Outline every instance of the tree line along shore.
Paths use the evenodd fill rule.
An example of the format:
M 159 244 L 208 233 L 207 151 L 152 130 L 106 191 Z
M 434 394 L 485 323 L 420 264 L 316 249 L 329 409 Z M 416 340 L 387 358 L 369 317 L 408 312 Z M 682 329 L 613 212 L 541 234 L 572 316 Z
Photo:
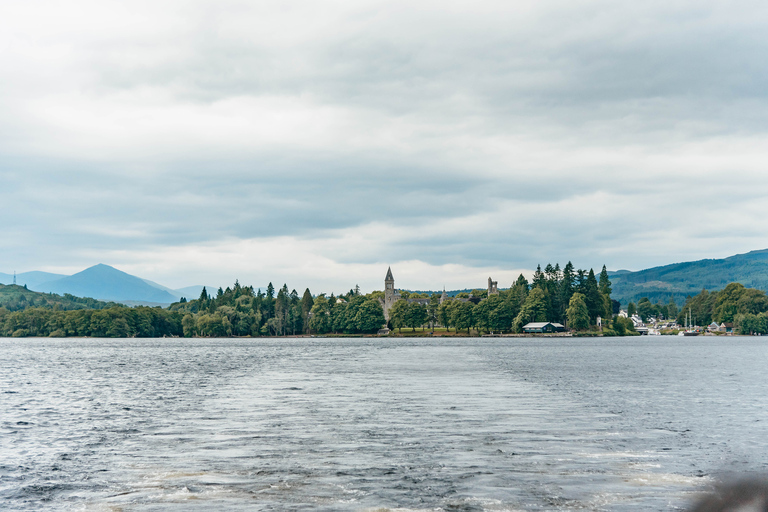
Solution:
M 321 294 L 314 297 L 308 288 L 301 295 L 285 286 L 276 290 L 270 282 L 265 292 L 237 283 L 211 294 L 205 288 L 197 299 L 177 302 L 167 308 L 139 306 L 133 307 L 68 296 L 37 293 L 15 285 L 0 285 L 0 337 L 195 337 L 332 335 L 375 335 L 386 325 L 391 331 L 389 335 L 411 335 L 428 332 L 446 335 L 469 335 L 521 333 L 524 325 L 531 322 L 556 322 L 565 325 L 570 332 L 586 335 L 619 336 L 636 334 L 632 320 L 618 316 L 619 303 L 611 298 L 611 284 L 605 266 L 597 276 L 593 270 L 575 269 L 570 262 L 561 269 L 559 265 L 538 267 L 530 282 L 521 274 L 511 287 L 488 296 L 487 290 L 477 290 L 441 300 L 439 294 L 413 294 L 401 290 L 386 323 L 383 308 L 384 291 L 361 294 L 357 288 L 339 296 Z M 712 321 L 732 323 L 736 334 L 768 334 L 768 298 L 763 291 L 732 283 L 719 291 L 703 291 L 695 296 L 689 296 L 681 309 L 672 300 L 667 304 L 642 299 L 636 304 L 629 303 L 630 314 L 675 320 L 682 325 L 689 316 L 704 326 Z

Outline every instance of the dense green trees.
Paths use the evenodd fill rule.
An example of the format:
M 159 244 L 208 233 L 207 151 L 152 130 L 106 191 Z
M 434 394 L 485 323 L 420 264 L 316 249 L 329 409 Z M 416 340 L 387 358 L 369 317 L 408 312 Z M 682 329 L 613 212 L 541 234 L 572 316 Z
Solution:
M 669 302 L 667 306 L 667 313 L 666 318 L 669 318 L 673 319 L 677 317 L 679 311 L 676 302 L 675 304 L 674 298 L 670 298 Z
M 766 313 L 768 313 L 768 297 L 763 291 L 752 288 L 747 288 L 739 283 L 730 283 L 723 290 L 711 292 L 704 290 L 696 296 L 688 297 L 685 304 L 678 314 L 677 320 L 678 324 L 685 324 L 686 318 L 690 315 L 694 324 L 705 326 L 712 322 L 721 323 L 733 323 L 735 332 L 742 334 L 768 334 L 768 323 L 766 323 Z
M 358 286 L 343 295 L 320 295 L 314 298 L 308 288 L 302 295 L 284 285 L 278 289 L 270 282 L 264 292 L 236 283 L 231 287 L 217 289 L 214 294 L 204 287 L 197 299 L 180 301 L 167 308 L 133 308 L 85 299 L 72 298 L 66 302 L 57 302 L 56 296 L 44 297 L 19 287 L 12 287 L 13 299 L 6 301 L 11 307 L 0 307 L 0 336 L 102 336 L 109 337 L 154 336 L 218 337 L 231 336 L 275 336 L 308 333 L 335 333 L 354 334 L 375 332 L 385 324 L 382 306 L 383 291 L 362 295 Z M 477 329 L 490 332 L 520 331 L 526 323 L 533 321 L 567 322 L 569 305 L 574 294 L 580 294 L 588 309 L 589 324 L 594 324 L 596 316 L 610 317 L 610 282 L 604 267 L 598 282 L 593 270 L 578 270 L 570 262 L 561 270 L 559 264 L 538 267 L 530 284 L 521 274 L 509 289 L 487 297 L 487 290 L 474 290 L 442 303 L 436 294 L 411 293 L 409 302 L 406 291 L 390 312 L 390 326 L 396 329 L 408 328 L 412 330 L 440 324 L 450 329 L 464 330 Z M 84 308 L 77 311 L 64 311 L 68 308 Z
M 514 321 L 514 327 L 516 332 L 521 332 L 523 326 L 530 322 L 540 322 L 548 320 L 547 315 L 547 296 L 544 290 L 539 287 L 534 287 L 527 296 L 527 297 Z
M 568 324 L 571 329 L 578 330 L 584 330 L 588 328 L 590 324 L 590 317 L 588 308 L 583 294 L 576 292 L 571 298 L 567 311 Z
M 14 285 L 4 285 L 0 284 L 0 306 L 11 312 L 15 311 L 19 311 L 34 307 L 48 309 L 66 310 L 89 309 L 101 309 L 114 307 L 119 305 L 114 303 L 100 301 L 90 298 L 83 298 L 74 296 L 70 294 L 59 295 L 51 293 L 43 293 L 31 291 L 24 286 Z
M 768 334 L 768 315 L 765 313 L 756 314 L 748 313 L 746 314 L 739 314 L 735 316 L 734 328 L 735 332 L 746 335 L 755 334 L 763 335 Z
M 587 312 L 586 321 L 578 315 L 578 329 L 585 329 L 595 324 L 598 315 L 608 322 L 612 315 L 613 303 L 610 298 L 611 284 L 604 266 L 598 280 L 593 270 L 576 270 L 570 261 L 561 271 L 559 264 L 547 264 L 544 269 L 538 266 L 530 284 L 521 274 L 510 289 L 504 290 L 483 300 L 488 291 L 474 289 L 471 294 L 461 293 L 440 304 L 435 293 L 428 304 L 422 305 L 402 299 L 394 304 L 390 312 L 390 327 L 397 329 L 408 327 L 414 329 L 427 323 L 440 324 L 449 329 L 454 328 L 458 331 L 475 328 L 486 332 L 521 332 L 524 325 L 530 322 L 545 321 L 569 324 L 568 311 L 572 297 L 578 293 L 579 298 L 574 305 L 583 304 Z M 420 310 L 426 313 L 426 317 L 413 317 Z
M 309 314 L 309 328 L 311 332 L 321 334 L 336 333 L 351 334 L 376 332 L 384 325 L 385 321 L 382 307 L 377 298 L 363 295 L 357 295 L 355 291 L 345 299 L 333 297 L 327 298 L 322 294 L 314 299 L 314 303 Z
M 269 282 L 265 293 L 260 290 L 255 293 L 252 287 L 243 287 L 237 281 L 234 287 L 223 290 L 214 298 L 201 294 L 199 300 L 173 304 L 170 309 L 185 312 L 183 322 L 184 336 L 270 336 L 293 335 L 305 333 L 360 333 L 375 332 L 385 323 L 382 308 L 378 298 L 380 294 L 360 295 L 358 286 L 345 295 L 335 296 L 318 295 L 315 299 L 307 288 L 300 297 L 296 290 L 290 290 L 285 284 L 279 289 Z
M 454 328 L 458 331 L 473 328 L 489 332 L 521 332 L 524 325 L 530 322 L 547 321 L 569 324 L 567 312 L 573 295 L 578 293 L 587 310 L 586 327 L 581 316 L 578 322 L 579 328 L 586 328 L 595 324 L 598 315 L 608 322 L 612 315 L 613 303 L 610 297 L 611 284 L 604 266 L 598 280 L 593 270 L 576 270 L 569 261 L 561 271 L 559 264 L 547 264 L 543 270 L 539 264 L 530 284 L 521 274 L 510 288 L 482 300 L 488 293 L 483 290 L 474 290 L 471 294 L 461 293 L 440 304 L 436 294 L 431 297 L 428 305 L 422 305 L 402 299 L 396 303 L 390 311 L 390 326 L 396 329 L 424 326 L 427 322 L 440 324 L 449 329 Z M 426 319 L 412 317 L 419 307 L 426 312 Z
M 474 314 L 473 316 L 474 305 L 468 301 L 461 301 L 453 303 L 450 309 L 450 322 L 453 324 L 457 331 L 467 329 L 468 334 L 474 323 Z
M 182 315 L 161 308 L 114 306 L 109 308 L 96 310 L 72 310 L 68 311 L 39 308 L 29 308 L 22 311 L 11 312 L 0 307 L 0 336 L 8 336 L 65 337 L 69 336 L 86 337 L 148 337 L 179 336 L 183 335 L 182 322 Z

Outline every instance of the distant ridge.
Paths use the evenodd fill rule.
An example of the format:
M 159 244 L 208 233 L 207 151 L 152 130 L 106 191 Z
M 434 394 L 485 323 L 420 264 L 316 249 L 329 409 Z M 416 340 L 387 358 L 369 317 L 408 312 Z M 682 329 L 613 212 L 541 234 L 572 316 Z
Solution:
M 706 259 L 690 262 L 676 263 L 633 272 L 623 271 L 609 272 L 612 284 L 612 297 L 625 305 L 629 302 L 636 302 L 643 297 L 647 297 L 653 302 L 661 301 L 667 303 L 672 296 L 679 305 L 683 303 L 686 296 L 698 294 L 702 289 L 719 290 L 732 282 L 739 282 L 745 286 L 768 291 L 768 249 L 763 249 L 719 259 Z
M 36 291 L 60 294 L 68 293 L 80 297 L 90 297 L 99 300 L 121 302 L 125 301 L 140 302 L 147 302 L 161 304 L 169 304 L 176 301 L 177 297 L 166 291 L 151 285 L 139 278 L 104 264 L 98 264 L 73 275 L 28 287 Z
M 42 283 L 66 277 L 65 275 L 39 271 L 31 271 L 22 273 L 16 275 L 16 283 L 20 286 L 27 285 L 30 289 Z M 13 284 L 13 274 L 8 274 L 0 273 L 0 284 L 8 285 Z

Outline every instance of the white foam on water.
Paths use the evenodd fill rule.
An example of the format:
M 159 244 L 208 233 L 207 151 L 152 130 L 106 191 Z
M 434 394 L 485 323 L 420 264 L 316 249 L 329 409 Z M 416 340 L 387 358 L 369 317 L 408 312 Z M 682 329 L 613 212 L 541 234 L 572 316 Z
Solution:
M 626 464 L 630 467 L 635 468 L 661 468 L 662 466 L 663 465 L 659 464 L 648 462 L 629 462 Z
M 342 493 L 346 494 L 359 495 L 365 495 L 370 494 L 366 492 L 358 489 L 350 489 L 347 485 L 341 484 L 334 484 L 334 487 L 340 489 Z
M 444 512 L 455 509 L 457 505 L 461 505 L 480 506 L 484 511 L 493 512 L 523 512 L 523 509 L 513 508 L 499 500 L 487 498 L 469 497 L 451 501 L 448 509 L 440 507 L 434 508 L 398 508 L 378 507 L 362 509 L 360 512 Z
M 123 512 L 125 508 L 121 505 L 118 505 L 100 502 L 86 502 L 88 503 L 79 504 L 76 508 L 72 509 L 76 512 Z
M 611 506 L 620 503 L 633 500 L 635 498 L 629 495 L 616 493 L 604 492 L 606 493 L 600 493 L 593 495 L 590 499 L 583 503 L 581 508 L 592 509 L 598 509 Z
M 608 458 L 620 459 L 637 458 L 653 458 L 664 457 L 665 455 L 652 452 L 603 452 L 599 453 L 583 453 L 578 455 L 587 458 L 601 459 Z
M 362 510 L 361 512 L 444 512 L 444 509 L 440 508 L 419 509 L 405 508 L 374 507 L 375 508 L 367 508 Z
M 698 487 L 712 484 L 713 480 L 707 476 L 697 477 L 699 476 L 689 476 L 671 473 L 658 473 L 648 472 L 650 473 L 635 474 L 624 478 L 624 481 L 632 485 L 641 486 L 667 486 L 672 485 L 690 487 Z
M 457 501 L 458 503 L 470 505 L 479 506 L 485 511 L 494 512 L 521 512 L 523 509 L 511 508 L 509 504 L 505 504 L 501 500 L 488 498 L 468 497 Z

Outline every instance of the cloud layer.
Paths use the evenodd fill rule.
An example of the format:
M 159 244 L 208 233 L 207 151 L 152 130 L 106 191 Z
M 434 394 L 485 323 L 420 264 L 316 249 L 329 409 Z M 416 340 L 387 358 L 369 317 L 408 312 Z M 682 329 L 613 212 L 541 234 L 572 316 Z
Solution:
M 387 265 L 408 280 L 403 287 L 480 286 L 491 271 L 501 284 L 538 263 L 571 261 L 581 267 L 641 268 L 682 260 L 722 256 L 765 247 L 768 144 L 767 6 L 762 2 L 644 2 L 634 6 L 605 1 L 497 2 L 162 2 L 75 2 L 32 1 L 6 8 L 0 22 L 0 191 L 6 236 L 0 242 L 0 270 L 77 270 L 101 261 L 167 284 L 287 281 L 319 291 L 343 291 L 359 283 L 366 289 L 379 288 Z

